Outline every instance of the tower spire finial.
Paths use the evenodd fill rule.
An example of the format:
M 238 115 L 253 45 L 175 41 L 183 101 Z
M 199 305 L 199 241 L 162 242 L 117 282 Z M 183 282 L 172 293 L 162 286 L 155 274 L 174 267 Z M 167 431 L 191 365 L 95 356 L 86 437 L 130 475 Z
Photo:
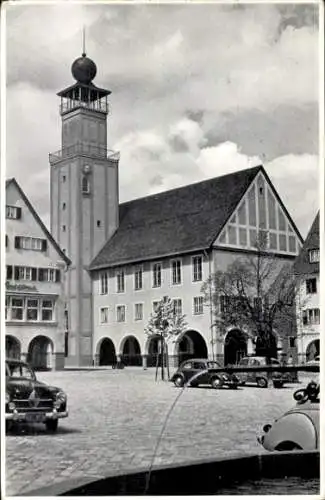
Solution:
M 83 30 L 82 43 L 83 49 L 82 56 L 84 57 L 86 56 L 85 41 L 85 25 L 83 25 Z

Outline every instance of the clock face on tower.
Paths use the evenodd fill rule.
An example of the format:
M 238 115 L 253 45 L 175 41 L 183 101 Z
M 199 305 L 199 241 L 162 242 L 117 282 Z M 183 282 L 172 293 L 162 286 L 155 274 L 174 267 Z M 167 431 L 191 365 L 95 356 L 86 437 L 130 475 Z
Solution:
M 89 174 L 91 169 L 92 168 L 88 165 L 84 165 L 83 170 L 83 171 L 85 174 Z

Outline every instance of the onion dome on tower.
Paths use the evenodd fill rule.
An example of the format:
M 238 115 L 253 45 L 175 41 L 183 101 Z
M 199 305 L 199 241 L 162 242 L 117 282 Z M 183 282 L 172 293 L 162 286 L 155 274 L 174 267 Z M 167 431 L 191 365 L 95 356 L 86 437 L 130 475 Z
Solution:
M 97 68 L 95 63 L 91 59 L 86 56 L 86 53 L 83 53 L 81 57 L 77 58 L 73 63 L 71 68 L 72 74 L 76 81 L 83 84 L 89 85 L 95 77 L 97 72 Z

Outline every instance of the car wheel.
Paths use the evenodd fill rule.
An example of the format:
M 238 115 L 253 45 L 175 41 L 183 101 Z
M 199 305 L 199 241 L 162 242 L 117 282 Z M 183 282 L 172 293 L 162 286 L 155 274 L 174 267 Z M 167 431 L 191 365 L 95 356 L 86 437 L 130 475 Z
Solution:
M 283 382 L 275 381 L 273 381 L 273 387 L 276 388 L 282 388 L 283 386 Z
M 58 427 L 58 419 L 52 419 L 54 420 L 50 420 L 46 421 L 45 425 L 47 430 L 52 432 L 56 432 L 56 431 Z
M 217 389 L 221 388 L 223 385 L 223 381 L 221 377 L 215 377 L 211 380 L 211 384 L 212 388 Z
M 177 387 L 183 387 L 184 383 L 184 380 L 182 376 L 180 375 L 179 375 L 174 378 L 174 385 Z
M 266 378 L 262 377 L 262 378 L 257 379 L 257 386 L 261 388 L 267 388 L 268 386 L 268 382 Z

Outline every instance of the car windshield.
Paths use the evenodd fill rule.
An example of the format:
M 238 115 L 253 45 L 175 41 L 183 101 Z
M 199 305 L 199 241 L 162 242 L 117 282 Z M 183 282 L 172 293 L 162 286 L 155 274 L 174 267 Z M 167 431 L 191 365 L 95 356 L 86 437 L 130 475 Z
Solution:
M 33 371 L 27 366 L 26 365 L 14 364 L 8 364 L 8 368 L 9 376 L 12 378 L 24 378 L 28 379 L 35 380 L 35 375 Z

